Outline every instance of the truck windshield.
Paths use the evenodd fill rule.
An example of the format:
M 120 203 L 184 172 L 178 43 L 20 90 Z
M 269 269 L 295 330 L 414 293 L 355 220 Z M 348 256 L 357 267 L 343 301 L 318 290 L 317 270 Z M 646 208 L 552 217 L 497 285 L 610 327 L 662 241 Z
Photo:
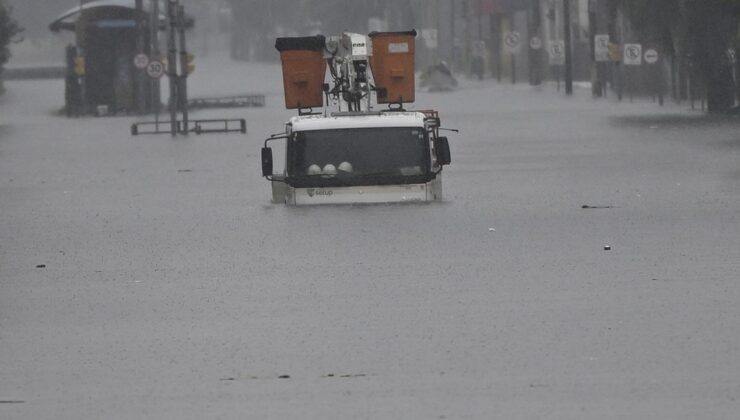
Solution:
M 289 177 L 297 187 L 405 184 L 427 182 L 430 177 L 430 159 L 429 144 L 425 130 L 421 128 L 399 127 L 401 128 L 362 128 L 309 131 L 296 133 L 289 143 Z

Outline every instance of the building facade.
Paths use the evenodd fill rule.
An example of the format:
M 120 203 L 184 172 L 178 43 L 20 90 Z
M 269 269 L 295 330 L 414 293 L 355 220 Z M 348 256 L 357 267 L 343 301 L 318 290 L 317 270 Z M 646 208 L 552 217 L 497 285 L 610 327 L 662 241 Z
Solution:
M 417 42 L 417 59 L 420 69 L 444 60 L 457 71 L 470 74 L 482 59 L 484 76 L 510 80 L 514 74 L 517 79 L 545 78 L 555 74 L 555 67 L 551 67 L 547 49 L 549 42 L 563 39 L 563 0 L 372 0 L 360 3 L 347 0 L 231 0 L 231 52 L 233 58 L 248 60 L 274 60 L 278 58 L 273 46 L 276 37 L 321 34 L 338 34 L 345 30 L 364 33 L 376 30 L 406 30 L 414 28 L 420 33 Z M 577 78 L 588 79 L 590 71 L 589 16 L 589 0 L 571 0 L 571 27 L 573 35 L 574 73 Z M 512 32 L 520 33 L 520 47 L 515 51 L 505 46 L 505 37 Z M 533 36 L 540 40 L 541 48 L 533 49 L 529 46 Z

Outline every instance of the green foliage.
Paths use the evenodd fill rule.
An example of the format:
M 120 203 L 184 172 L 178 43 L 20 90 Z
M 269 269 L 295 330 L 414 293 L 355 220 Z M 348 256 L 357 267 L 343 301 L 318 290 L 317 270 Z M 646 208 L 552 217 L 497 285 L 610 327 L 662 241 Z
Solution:
M 0 70 L 10 57 L 9 45 L 20 32 L 22 32 L 22 28 L 18 24 L 13 18 L 11 14 L 12 12 L 12 8 L 6 4 L 4 0 L 0 0 Z

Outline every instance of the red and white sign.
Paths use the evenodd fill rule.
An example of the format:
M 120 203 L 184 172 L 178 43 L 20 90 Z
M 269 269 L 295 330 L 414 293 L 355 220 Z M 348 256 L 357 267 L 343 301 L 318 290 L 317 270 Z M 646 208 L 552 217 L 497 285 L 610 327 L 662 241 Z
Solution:
M 165 65 L 161 61 L 155 60 L 151 60 L 148 64 L 146 68 L 147 75 L 152 78 L 157 79 L 163 77 L 166 71 Z
M 659 56 L 657 50 L 653 49 L 649 49 L 645 51 L 644 55 L 644 59 L 646 63 L 650 64 L 654 64 L 658 62 Z
M 134 58 L 134 66 L 138 69 L 142 70 L 146 68 L 149 63 L 149 58 L 146 54 L 142 53 L 138 53 Z

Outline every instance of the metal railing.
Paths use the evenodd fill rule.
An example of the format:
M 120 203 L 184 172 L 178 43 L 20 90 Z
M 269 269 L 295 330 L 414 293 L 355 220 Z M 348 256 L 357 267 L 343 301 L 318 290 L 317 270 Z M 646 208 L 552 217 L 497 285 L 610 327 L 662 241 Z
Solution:
M 186 134 L 193 133 L 198 135 L 212 133 L 240 133 L 245 134 L 247 131 L 246 119 L 197 119 L 195 120 L 190 120 L 186 123 L 181 120 L 177 120 L 177 134 Z M 131 125 L 131 136 L 153 134 L 172 134 L 171 129 L 170 121 L 156 121 L 154 122 L 139 122 Z

